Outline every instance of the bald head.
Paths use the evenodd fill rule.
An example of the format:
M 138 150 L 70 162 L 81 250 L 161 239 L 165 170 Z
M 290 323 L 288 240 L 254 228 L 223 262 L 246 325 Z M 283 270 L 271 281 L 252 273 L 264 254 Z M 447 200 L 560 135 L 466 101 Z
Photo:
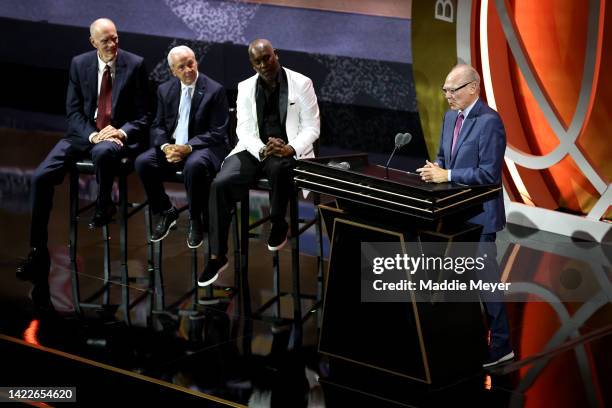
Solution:
M 115 25 L 110 19 L 105 18 L 101 18 L 94 21 L 90 26 L 90 42 L 94 48 L 98 49 L 98 55 L 104 62 L 108 62 L 114 59 L 117 53 L 118 47 L 118 36 Z
M 90 28 L 90 36 L 93 36 L 92 37 L 97 33 L 106 29 L 110 28 L 116 31 L 116 28 L 114 23 L 110 19 L 106 18 L 100 18 L 91 23 Z
M 480 76 L 476 70 L 471 66 L 466 64 L 455 65 L 447 76 L 443 87 L 444 95 L 448 102 L 451 109 L 456 110 L 463 110 L 472 104 L 478 98 L 480 90 Z
M 274 51 L 274 49 L 270 41 L 266 39 L 257 39 L 252 41 L 249 45 L 248 49 L 249 57 L 257 50 L 261 50 L 268 49 Z
M 449 74 L 455 75 L 466 81 L 470 81 L 475 82 L 478 86 L 480 83 L 480 76 L 478 72 L 471 65 L 463 64 L 459 64 L 454 67 Z
M 265 82 L 271 85 L 274 85 L 280 69 L 279 59 L 276 51 L 268 39 L 256 39 L 249 44 L 248 52 L 249 54 L 249 59 L 253 68 Z

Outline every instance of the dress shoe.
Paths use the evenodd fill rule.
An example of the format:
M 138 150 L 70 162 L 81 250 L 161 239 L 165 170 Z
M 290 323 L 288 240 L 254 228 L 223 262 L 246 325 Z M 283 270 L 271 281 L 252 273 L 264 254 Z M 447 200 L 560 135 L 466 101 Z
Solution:
M 155 224 L 151 239 L 152 242 L 158 242 L 165 238 L 169 233 L 171 228 L 175 226 L 179 215 L 178 211 L 174 206 L 169 209 L 159 214 L 157 221 Z
M 26 259 L 20 263 L 20 264 L 17 268 L 16 277 L 21 280 L 33 281 L 44 280 L 48 277 L 50 266 L 50 257 L 47 248 L 32 248 L 29 253 Z
M 88 225 L 89 229 L 93 229 L 102 227 L 106 225 L 111 221 L 113 216 L 115 215 L 117 211 L 115 205 L 111 204 L 105 208 L 101 208 L 97 207 L 93 217 Z
M 483 364 L 483 368 L 492 368 L 497 365 L 510 360 L 514 359 L 515 355 L 510 345 L 505 347 L 500 347 L 490 348 L 487 360 Z
M 287 243 L 288 225 L 285 221 L 272 223 L 272 226 L 268 241 L 268 249 L 271 251 L 278 251 Z
M 198 219 L 191 219 L 189 222 L 189 228 L 187 238 L 187 244 L 189 248 L 193 249 L 197 248 L 201 246 L 203 242 L 203 227 L 202 222 Z
M 215 282 L 219 276 L 220 273 L 226 270 L 229 265 L 229 262 L 226 256 L 220 256 L 219 258 L 211 259 L 210 258 L 204 270 L 200 275 L 197 282 L 199 287 L 205 287 Z

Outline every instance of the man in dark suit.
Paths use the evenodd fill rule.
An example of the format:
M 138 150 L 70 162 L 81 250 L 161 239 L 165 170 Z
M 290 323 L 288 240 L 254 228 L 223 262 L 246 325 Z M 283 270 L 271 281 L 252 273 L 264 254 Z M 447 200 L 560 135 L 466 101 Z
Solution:
M 506 145 L 506 137 L 504 127 L 499 114 L 479 99 L 480 85 L 480 76 L 474 68 L 468 65 L 461 64 L 454 67 L 448 75 L 442 90 L 450 106 L 444 117 L 439 151 L 435 163 L 427 161 L 423 168 L 417 169 L 424 181 L 438 183 L 451 181 L 469 185 L 496 184 L 501 185 L 502 166 Z M 484 226 L 480 237 L 481 251 L 486 251 L 488 260 L 487 265 L 488 280 L 499 277 L 495 246 L 496 233 L 504 228 L 506 223 L 503 198 L 501 190 L 498 195 L 483 203 L 483 211 L 468 221 Z M 488 359 L 483 365 L 487 367 L 515 358 L 509 339 L 509 329 L 504 304 L 499 302 L 486 302 L 487 318 L 491 336 Z
M 48 233 L 47 229 L 55 186 L 61 183 L 71 164 L 80 159 L 92 158 L 96 169 L 96 176 L 99 187 L 94 217 L 89 224 L 90 228 L 100 227 L 108 223 L 116 211 L 111 198 L 112 184 L 122 157 L 136 152 L 143 140 L 148 123 L 147 86 L 146 71 L 141 57 L 118 48 L 118 37 L 114 22 L 103 18 L 93 22 L 90 27 L 90 41 L 95 50 L 74 57 L 71 61 L 66 103 L 68 130 L 65 138 L 59 141 L 36 170 L 32 178 L 32 218 L 30 240 L 31 249 L 27 258 L 17 269 L 18 278 L 29 280 L 46 278 L 51 264 L 47 247 Z
M 136 169 L 141 178 L 153 213 L 156 218 L 151 241 L 157 242 L 166 237 L 178 218 L 178 210 L 172 206 L 162 182 L 181 168 L 183 172 L 189 206 L 190 218 L 187 243 L 190 248 L 197 248 L 202 244 L 208 209 L 208 190 L 210 182 L 219 169 L 229 147 L 227 136 L 228 114 L 228 105 L 225 90 L 220 84 L 198 71 L 198 65 L 193 51 L 185 46 L 177 46 L 168 53 L 168 62 L 174 78 L 160 85 L 158 89 L 158 100 L 156 117 L 151 130 L 153 147 L 139 156 L 136 161 Z

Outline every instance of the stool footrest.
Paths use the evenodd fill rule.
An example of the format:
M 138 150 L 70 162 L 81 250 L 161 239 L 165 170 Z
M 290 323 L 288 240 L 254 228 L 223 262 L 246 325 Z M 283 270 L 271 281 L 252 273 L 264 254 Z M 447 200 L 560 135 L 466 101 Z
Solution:
M 299 236 L 314 225 L 316 224 L 317 220 L 315 219 L 309 221 L 299 228 L 298 233 Z
M 133 307 L 144 299 L 145 299 L 150 295 L 146 292 L 144 292 L 138 296 L 130 303 L 129 308 L 130 309 L 134 308 Z
M 260 226 L 261 225 L 269 221 L 271 217 L 270 216 L 266 216 L 268 217 L 265 217 L 256 221 L 249 225 L 249 231 Z
M 280 292 L 279 294 L 275 295 L 269 299 L 259 307 L 256 311 L 252 313 L 252 318 L 263 318 L 263 312 L 270 308 L 271 306 L 280 301 L 280 298 L 287 296 L 292 296 L 292 293 L 288 292 Z M 317 300 L 317 296 L 309 294 L 300 294 L 300 300 L 305 299 L 313 300 Z M 310 314 L 310 309 L 309 312 Z
M 84 303 L 80 303 L 80 307 L 84 309 L 95 309 L 101 311 L 107 311 L 116 310 L 118 309 L 120 305 L 114 304 L 107 304 L 109 305 L 104 304 Z
M 98 298 L 103 295 L 106 291 L 111 290 L 111 283 L 110 281 L 105 283 L 102 287 L 95 292 L 86 299 L 80 304 L 87 304 Z
M 92 208 L 96 205 L 96 201 L 89 203 L 82 207 L 78 208 L 77 212 L 77 216 L 87 211 Z M 78 220 L 78 217 L 77 218 Z
M 148 205 L 147 202 L 143 202 L 145 203 L 128 203 L 128 205 L 131 209 L 131 211 L 129 211 L 127 217 L 130 218 L 134 215 L 139 212 Z

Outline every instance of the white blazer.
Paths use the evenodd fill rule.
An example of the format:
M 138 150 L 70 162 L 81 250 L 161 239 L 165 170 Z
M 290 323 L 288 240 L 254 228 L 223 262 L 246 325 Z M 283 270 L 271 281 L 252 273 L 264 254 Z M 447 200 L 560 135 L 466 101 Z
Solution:
M 295 158 L 298 159 L 314 157 L 313 144 L 318 138 L 320 133 L 320 122 L 318 105 L 312 82 L 309 78 L 299 73 L 286 68 L 282 68 L 286 71 L 288 92 L 287 97 L 288 103 L 286 121 L 286 131 L 288 142 L 296 152 Z M 257 119 L 256 92 L 258 74 L 238 83 L 237 110 L 237 125 L 236 132 L 238 141 L 235 147 L 227 157 L 247 149 L 259 161 L 259 151 L 264 145 L 260 137 Z

